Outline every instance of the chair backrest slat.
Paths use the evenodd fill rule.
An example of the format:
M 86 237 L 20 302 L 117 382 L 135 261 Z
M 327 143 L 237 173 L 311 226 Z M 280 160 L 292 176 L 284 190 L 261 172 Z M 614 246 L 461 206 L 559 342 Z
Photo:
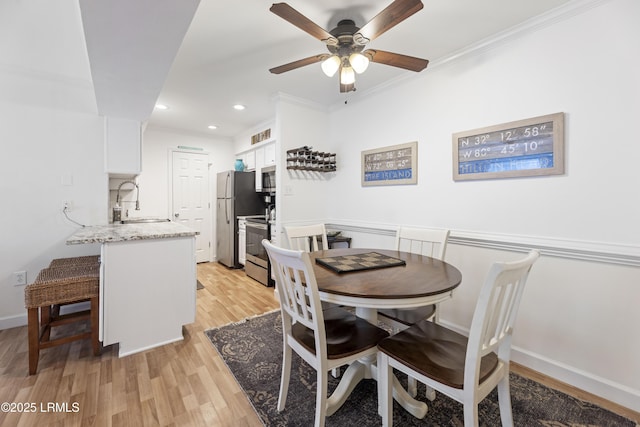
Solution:
M 306 252 L 329 249 L 326 229 L 324 224 L 313 224 L 315 225 L 299 226 L 289 226 L 285 227 L 285 231 L 288 240 L 289 248 L 295 250 L 300 250 Z M 321 246 L 319 243 L 320 239 Z
M 420 228 L 404 227 L 400 227 L 396 234 L 396 249 L 402 251 L 428 256 L 444 261 L 449 234 L 449 230 L 445 229 Z

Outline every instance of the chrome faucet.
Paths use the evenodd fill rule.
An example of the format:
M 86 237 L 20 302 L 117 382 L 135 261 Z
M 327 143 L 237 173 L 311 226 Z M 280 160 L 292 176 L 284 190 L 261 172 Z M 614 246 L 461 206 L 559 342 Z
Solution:
M 133 181 L 124 181 L 118 186 L 116 200 L 116 206 L 118 206 L 120 201 L 120 190 L 123 185 L 129 183 L 134 185 L 137 191 L 136 194 L 135 210 L 140 210 L 139 199 L 139 188 L 138 184 Z

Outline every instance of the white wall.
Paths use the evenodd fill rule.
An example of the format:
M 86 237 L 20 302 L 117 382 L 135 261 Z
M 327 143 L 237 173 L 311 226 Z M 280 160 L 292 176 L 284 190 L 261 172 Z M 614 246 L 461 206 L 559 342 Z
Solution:
M 629 220 L 638 216 L 640 205 L 630 191 L 637 180 L 636 160 L 640 155 L 640 145 L 633 142 L 633 125 L 640 111 L 637 71 L 640 65 L 638 29 L 632 18 L 640 6 L 635 1 L 612 1 L 576 17 L 517 39 L 495 49 L 470 55 L 452 63 L 426 70 L 422 77 L 359 103 L 353 102 L 332 115 L 332 142 L 344 169 L 332 185 L 362 195 L 333 206 L 331 211 L 354 221 L 364 217 L 384 222 L 429 223 L 467 230 L 561 237 L 570 239 L 637 244 L 639 240 L 640 222 Z M 560 111 L 566 112 L 566 175 L 553 177 L 463 182 L 452 181 L 452 133 Z M 360 151 L 415 140 L 419 142 L 419 186 L 361 188 L 359 179 Z M 409 201 L 421 203 L 426 209 L 411 209 Z
M 640 299 L 640 209 L 636 163 L 640 153 L 633 126 L 640 115 L 640 87 L 636 73 L 640 66 L 640 29 L 635 22 L 640 13 L 640 3 L 632 0 L 613 0 L 496 44 L 490 49 L 478 50 L 446 63 L 434 64 L 419 76 L 393 88 L 337 108 L 331 115 L 330 149 L 337 151 L 339 166 L 335 178 L 323 184 L 328 194 L 345 194 L 338 203 L 326 203 L 327 222 L 345 225 L 345 235 L 351 231 L 354 246 L 391 244 L 388 231 L 400 224 L 448 227 L 454 238 L 446 258 L 463 272 L 463 281 L 453 300 L 443 306 L 442 321 L 463 331 L 468 329 L 479 288 L 492 260 L 521 256 L 480 244 L 468 247 L 469 236 L 482 236 L 481 240 L 526 247 L 528 242 L 545 248 L 543 256 L 533 270 L 523 301 L 514 341 L 514 360 L 639 411 L 640 405 L 640 336 L 634 331 L 640 320 L 637 304 Z M 452 180 L 452 133 L 562 111 L 566 113 L 566 173 L 561 176 L 458 182 Z M 419 141 L 418 184 L 408 186 L 360 187 L 360 151 L 412 141 Z M 628 266 L 589 261 L 580 251 L 612 252 L 630 259 Z M 570 248 L 578 254 L 569 259 L 555 256 Z M 375 233 L 359 232 L 355 226 L 370 226 Z
M 0 198 L 2 206 L 0 217 L 0 329 L 26 324 L 23 286 L 13 287 L 12 272 L 26 270 L 28 283 L 33 280 L 41 268 L 46 267 L 52 258 L 99 253 L 99 248 L 92 245 L 66 246 L 64 240 L 80 227 L 66 220 L 62 212 L 63 201 L 70 201 L 73 206 L 69 216 L 80 223 L 91 224 L 106 222 L 106 196 L 107 180 L 104 168 L 103 119 L 97 116 L 77 5 L 72 2 L 54 3 L 43 1 L 26 2 L 2 2 L 0 9 L 0 165 Z

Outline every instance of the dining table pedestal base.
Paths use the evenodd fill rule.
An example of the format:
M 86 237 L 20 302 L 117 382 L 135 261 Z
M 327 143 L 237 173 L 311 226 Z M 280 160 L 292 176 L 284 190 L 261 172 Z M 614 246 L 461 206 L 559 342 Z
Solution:
M 375 356 L 364 358 L 349 365 L 332 395 L 328 398 L 326 415 L 329 416 L 333 414 L 341 407 L 360 381 L 364 379 L 371 379 L 378 380 L 376 361 Z M 410 396 L 408 392 L 404 389 L 397 378 L 393 375 L 393 397 L 399 404 L 415 417 L 421 419 L 425 417 L 429 407 L 423 402 L 417 400 Z M 357 315 L 373 324 L 377 324 L 377 310 L 368 308 L 356 307 L 356 313 Z

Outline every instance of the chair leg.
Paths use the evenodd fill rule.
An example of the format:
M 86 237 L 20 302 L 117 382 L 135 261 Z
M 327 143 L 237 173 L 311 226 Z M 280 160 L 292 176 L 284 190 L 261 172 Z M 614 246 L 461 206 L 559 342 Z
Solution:
M 316 408 L 315 414 L 315 418 L 314 427 L 324 427 L 327 410 L 327 406 L 328 378 L 328 372 L 319 366 L 316 371 L 317 375 Z
M 510 392 L 509 378 L 508 373 L 503 378 L 498 384 L 497 387 L 498 389 L 499 407 L 502 425 L 505 427 L 513 427 L 513 422 L 511 401 Z
M 381 352 L 378 352 L 377 360 L 378 378 L 378 411 L 382 419 L 382 427 L 391 427 L 393 424 L 393 406 L 392 387 L 393 381 L 392 379 L 393 371 L 389 363 L 389 359 L 387 355 Z
M 29 358 L 29 375 L 34 375 L 37 371 L 39 356 L 39 341 L 40 339 L 39 308 L 28 308 L 28 336 Z
M 416 397 L 417 393 L 417 381 L 414 377 L 408 376 L 407 380 L 408 384 L 407 389 L 408 394 L 412 397 Z
M 436 390 L 429 386 L 426 386 L 425 397 L 430 401 L 434 401 L 436 397 Z
M 464 404 L 464 409 L 463 407 L 464 415 L 464 427 L 479 427 L 478 418 L 478 404 L 472 401 L 471 401 Z M 504 427 L 509 427 L 508 425 L 504 425 Z
M 281 378 L 280 390 L 277 409 L 279 413 L 284 410 L 286 402 L 290 378 L 291 368 L 292 351 L 286 341 L 286 335 L 284 339 L 283 352 L 283 360 Z

